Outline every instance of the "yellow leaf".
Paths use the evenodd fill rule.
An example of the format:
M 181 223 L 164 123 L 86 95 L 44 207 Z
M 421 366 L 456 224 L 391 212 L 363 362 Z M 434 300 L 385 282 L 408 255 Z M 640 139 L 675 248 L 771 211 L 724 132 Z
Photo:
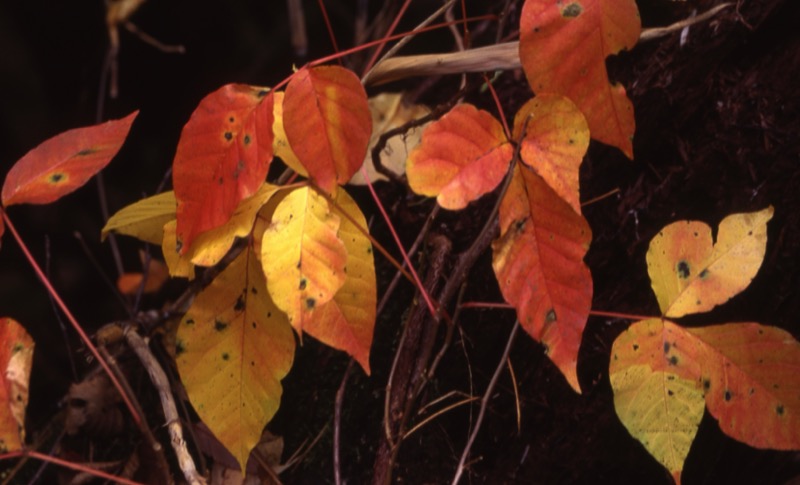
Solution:
M 0 366 L 3 372 L 2 386 L 0 384 L 0 452 L 18 451 L 22 449 L 24 441 L 24 427 L 26 407 L 28 403 L 30 374 L 31 370 L 34 346 L 33 340 L 21 325 L 12 318 L 0 318 Z
M 283 122 L 283 105 L 284 93 L 275 91 L 274 96 L 273 114 L 274 118 L 273 125 L 273 151 L 275 156 L 280 157 L 285 164 L 294 171 L 302 176 L 307 177 L 308 173 L 298 159 L 291 147 L 287 138 Z
M 176 230 L 177 221 L 174 219 L 164 224 L 163 229 L 162 254 L 169 270 L 170 277 L 183 277 L 191 280 L 195 277 L 194 266 L 191 262 L 189 255 L 182 255 L 178 253 Z
M 388 131 L 404 125 L 409 122 L 423 117 L 430 113 L 430 108 L 419 104 L 407 105 L 402 101 L 403 93 L 382 93 L 368 99 L 373 126 L 372 132 L 364 162 L 364 167 L 372 183 L 381 180 L 388 180 L 385 176 L 376 171 L 372 161 L 372 150 L 382 135 Z M 405 134 L 389 138 L 380 156 L 383 166 L 401 176 L 405 171 L 405 163 L 410 152 L 420 143 L 422 132 L 429 122 L 409 129 Z M 366 181 L 360 170 L 354 174 L 349 183 L 356 185 L 366 185 Z
M 332 347 L 345 351 L 359 363 L 367 374 L 370 374 L 369 358 L 376 315 L 376 279 L 372 246 L 371 242 L 358 228 L 356 224 L 362 228 L 367 228 L 366 219 L 355 202 L 341 187 L 337 192 L 335 212 L 348 214 L 350 218 L 342 214 L 338 237 L 344 242 L 347 253 L 347 261 L 345 267 L 346 277 L 342 286 L 331 300 L 312 313 L 303 326 L 303 330 L 313 337 Z
M 231 248 L 236 238 L 246 237 L 252 231 L 257 213 L 275 193 L 280 187 L 265 182 L 253 196 L 243 200 L 237 207 L 230 219 L 224 225 L 200 234 L 193 243 L 188 254 L 190 261 L 195 265 L 208 267 L 217 264 L 227 253 Z
M 696 382 L 665 371 L 653 371 L 648 365 L 632 365 L 610 371 L 610 379 L 614 394 L 614 402 L 617 414 L 632 436 L 642 443 L 649 453 L 670 471 L 675 481 L 679 484 L 684 462 L 694 439 L 704 412 L 705 404 L 702 390 L 697 387 Z
M 293 361 L 295 341 L 285 316 L 273 303 L 266 289 L 266 281 L 252 247 L 248 247 L 204 290 L 199 294 L 181 322 L 177 338 L 177 362 L 181 377 L 190 399 L 199 416 L 235 457 L 243 468 L 251 449 L 258 443 L 262 430 L 278 409 L 282 392 L 281 379 L 288 373 Z
M 219 263 L 228 252 L 237 238 L 244 238 L 252 231 L 258 212 L 280 188 L 265 182 L 253 196 L 245 199 L 238 205 L 231 217 L 224 225 L 200 234 L 195 239 L 189 251 L 184 254 L 179 254 L 176 244 L 174 221 L 164 227 L 165 235 L 162 245 L 165 259 L 170 270 L 170 275 L 174 277 L 187 277 L 192 278 L 194 274 L 193 269 L 194 265 L 209 267 Z
M 315 310 L 331 300 L 344 283 L 347 249 L 338 236 L 340 217 L 331 212 L 328 201 L 313 188 L 305 187 L 294 190 L 277 205 L 271 224 L 262 236 L 261 261 L 268 283 L 269 292 L 278 307 L 288 314 L 289 321 L 298 332 L 302 331 L 305 321 Z
M 176 200 L 173 191 L 168 191 L 139 201 L 123 208 L 111 217 L 101 231 L 101 239 L 105 239 L 109 232 L 113 231 L 122 234 L 135 237 L 150 244 L 161 245 L 163 238 L 163 228 L 165 223 L 176 218 Z
M 772 206 L 759 212 L 736 214 L 726 217 L 720 224 L 716 243 L 712 243 L 711 228 L 700 221 L 680 221 L 666 226 L 651 242 L 647 255 L 648 272 L 661 309 L 665 316 L 676 317 L 708 311 L 725 302 L 746 288 L 752 280 L 760 267 L 765 253 L 767 239 L 766 226 L 773 214 Z

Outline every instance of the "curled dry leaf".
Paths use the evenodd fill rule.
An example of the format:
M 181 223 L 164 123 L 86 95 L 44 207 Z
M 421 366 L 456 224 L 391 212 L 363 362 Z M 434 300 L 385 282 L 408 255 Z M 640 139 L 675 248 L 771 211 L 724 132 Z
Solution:
M 25 417 L 29 394 L 29 385 L 34 346 L 33 340 L 21 325 L 10 317 L 0 318 L 0 365 L 3 371 L 3 381 L 0 387 L 0 452 L 5 452 L 21 450 L 23 446 L 25 437 Z

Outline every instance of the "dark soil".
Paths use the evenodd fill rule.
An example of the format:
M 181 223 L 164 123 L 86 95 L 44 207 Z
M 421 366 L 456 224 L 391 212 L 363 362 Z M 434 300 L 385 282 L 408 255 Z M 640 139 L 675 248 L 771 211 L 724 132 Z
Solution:
M 644 264 L 648 242 L 665 225 L 678 219 L 698 219 L 715 226 L 728 214 L 775 207 L 764 265 L 748 289 L 717 310 L 682 320 L 687 326 L 750 320 L 783 328 L 800 339 L 800 28 L 800 4 L 789 0 L 746 0 L 691 28 L 683 46 L 678 33 L 645 43 L 609 61 L 611 76 L 626 85 L 636 111 L 635 161 L 628 160 L 617 150 L 593 142 L 581 173 L 582 199 L 588 200 L 616 189 L 617 193 L 583 208 L 595 235 L 587 260 L 594 276 L 594 310 L 656 315 L 658 311 Z M 165 43 L 184 43 L 188 53 L 182 57 L 161 53 L 123 32 L 120 59 L 120 98 L 106 103 L 104 118 L 117 118 L 136 109 L 142 110 L 127 144 L 104 174 L 112 212 L 156 190 L 170 165 L 181 128 L 203 95 L 230 81 L 272 86 L 303 60 L 290 57 L 284 2 L 248 1 L 197 5 L 191 2 L 148 2 L 134 18 L 138 25 Z M 629 321 L 592 316 L 586 328 L 578 368 L 584 394 L 576 395 L 533 340 L 520 334 L 510 354 L 518 393 L 508 372 L 502 374 L 462 483 L 671 483 L 671 478 L 626 431 L 616 416 L 608 376 L 609 348 Z M 98 84 L 106 44 L 102 2 L 7 3 L 0 5 L 0 159 L 3 173 L 30 148 L 62 130 L 95 123 Z M 114 274 L 109 250 L 97 240 L 102 220 L 92 184 L 51 207 L 17 207 L 9 211 L 38 260 L 48 262 L 53 283 L 89 331 L 126 315 L 72 234 L 80 233 L 103 271 Z M 37 342 L 28 420 L 28 437 L 40 436 L 58 413 L 67 388 L 88 370 L 78 339 L 61 330 L 45 294 L 8 235 L 0 252 L 0 314 L 21 320 Z M 284 483 L 332 483 L 333 401 L 348 362 L 346 356 L 306 339 L 284 384 L 282 407 L 268 429 L 286 439 L 284 458 L 322 432 L 322 437 L 301 462 L 280 477 Z M 382 435 L 383 394 L 402 319 L 414 294 L 410 286 L 402 286 L 377 323 L 370 378 L 357 369 L 347 383 L 342 416 L 342 475 L 347 483 L 368 483 Z M 460 315 L 461 330 L 421 399 L 422 405 L 455 391 L 444 403 L 455 403 L 465 394 L 481 395 L 497 365 L 514 320 L 507 310 L 472 310 Z M 800 477 L 800 453 L 753 449 L 726 437 L 707 413 L 683 470 L 684 484 L 746 483 L 781 484 Z M 477 413 L 477 404 L 457 407 L 425 425 L 403 443 L 394 472 L 395 483 L 449 483 Z M 432 206 L 384 183 L 378 191 L 410 245 Z M 468 208 L 466 214 L 442 214 L 434 229 L 452 239 L 455 252 L 467 247 L 480 229 L 493 201 L 487 199 Z M 714 6 L 715 1 L 641 0 L 644 26 L 662 26 Z M 501 301 L 487 254 L 479 260 L 470 279 L 464 300 Z M 87 460 L 91 446 L 123 457 L 140 443 L 132 430 L 125 437 L 85 439 L 74 445 L 76 461 Z M 507 117 L 531 94 L 520 73 L 508 72 L 496 83 Z M 308 2 L 311 59 L 330 53 L 330 45 L 315 2 Z M 341 44 L 350 43 L 351 2 L 327 2 Z M 163 420 L 145 374 L 131 372 L 153 429 Z M 419 91 L 423 102 L 440 103 L 455 92 L 457 79 L 441 79 Z M 409 50 L 449 50 L 450 37 L 412 43 Z M 144 302 L 143 308 L 158 308 L 182 290 L 179 284 Z M 128 268 L 136 268 L 138 244 L 125 239 L 121 244 Z M 380 257 L 377 262 L 381 292 L 394 272 Z M 369 219 L 376 207 L 365 191 L 354 190 Z M 372 230 L 387 247 L 394 247 L 378 216 Z M 428 12 L 428 6 L 412 6 L 406 30 Z M 474 16 L 499 7 L 484 1 L 468 2 Z M 492 110 L 488 94 L 469 99 Z M 391 87 L 420 89 L 419 79 Z M 475 43 L 492 43 L 494 32 L 486 32 Z M 414 423 L 434 413 L 427 409 Z

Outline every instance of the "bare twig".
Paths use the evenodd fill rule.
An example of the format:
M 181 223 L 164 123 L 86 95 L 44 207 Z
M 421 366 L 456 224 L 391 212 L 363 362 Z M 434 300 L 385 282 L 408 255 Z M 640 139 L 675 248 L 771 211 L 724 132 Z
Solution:
M 345 371 L 341 382 L 336 394 L 334 414 L 333 445 L 334 480 L 336 485 L 341 485 L 342 482 L 341 477 L 340 454 L 340 446 L 341 413 L 347 381 L 352 371 L 355 361 L 351 358 Z
M 205 485 L 205 480 L 197 471 L 193 460 L 187 449 L 183 435 L 180 421 L 167 377 L 160 365 L 151 352 L 148 346 L 133 328 L 127 327 L 124 333 L 126 340 L 147 370 L 150 377 L 159 394 L 172 446 L 175 451 L 179 465 L 187 482 L 193 485 Z
M 519 56 L 519 42 L 516 41 L 472 49 L 461 52 L 394 57 L 386 60 L 375 66 L 364 84 L 377 85 L 409 77 L 454 74 L 469 72 L 483 72 L 499 70 L 513 70 L 521 67 Z M 640 37 L 642 42 L 658 38 L 681 30 L 690 25 L 707 20 L 723 9 L 733 5 L 729 3 L 723 3 L 698 16 L 680 21 L 669 26 L 642 30 Z
M 466 461 L 469 455 L 472 446 L 479 431 L 491 396 L 508 358 L 515 337 L 520 325 L 518 319 L 514 325 L 507 341 L 506 346 L 493 375 L 481 400 L 480 410 L 474 428 L 471 433 L 462 454 L 453 480 L 451 485 L 456 485 L 459 481 L 463 473 Z

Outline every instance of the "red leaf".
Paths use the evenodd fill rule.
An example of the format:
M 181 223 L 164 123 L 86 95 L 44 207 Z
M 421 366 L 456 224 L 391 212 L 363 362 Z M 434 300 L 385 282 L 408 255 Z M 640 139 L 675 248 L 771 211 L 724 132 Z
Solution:
M 370 136 L 372 125 L 366 94 L 356 75 L 350 71 L 337 66 L 322 66 L 299 71 L 288 84 L 283 103 L 283 122 L 289 144 L 313 181 L 325 192 L 333 194 L 337 185 L 347 183 L 363 162 Z
M 241 201 L 255 193 L 264 181 L 273 155 L 272 143 L 273 97 L 266 89 L 241 84 L 229 84 L 206 96 L 200 103 L 183 129 L 173 165 L 173 183 L 177 203 L 177 236 L 180 253 L 185 254 L 197 235 L 220 226 L 227 222 Z
M 117 153 L 125 140 L 138 110 L 126 117 L 97 125 L 69 130 L 51 138 L 30 151 L 17 162 L 8 173 L 2 191 L 2 201 L 5 206 L 24 203 L 43 204 L 52 202 L 84 185 L 89 179 L 105 167 Z
M 585 219 L 574 211 L 569 204 L 558 196 L 541 178 L 526 167 L 518 167 L 500 208 L 501 237 L 493 243 L 493 267 L 504 298 L 515 307 L 522 327 L 535 339 L 545 345 L 547 355 L 558 367 L 575 390 L 581 392 L 576 371 L 578 352 L 591 305 L 593 285 L 591 275 L 583 260 L 591 239 L 591 231 Z
M 34 346 L 33 340 L 21 325 L 11 318 L 3 317 L 0 321 L 0 370 L 2 370 L 2 379 L 0 379 L 0 448 L 3 452 L 20 450 L 23 448 L 25 431 L 24 427 L 26 407 L 28 403 L 30 374 L 31 370 Z
M 493 190 L 505 176 L 514 151 L 507 139 L 499 122 L 487 112 L 468 104 L 462 104 L 457 106 L 440 119 L 428 126 L 422 134 L 422 142 L 409 156 L 406 169 L 410 186 L 418 194 L 437 197 L 438 203 L 444 208 L 452 210 L 463 209 L 470 202 Z
M 621 149 L 629 158 L 633 158 L 632 139 L 635 127 L 632 105 L 621 85 L 610 85 L 605 63 L 606 57 L 631 48 L 637 41 L 642 27 L 634 0 L 580 0 L 557 2 L 550 0 L 527 0 L 523 6 L 520 27 L 520 57 L 524 70 L 532 88 L 537 93 L 550 92 L 566 95 L 578 106 L 587 118 L 592 138 Z

